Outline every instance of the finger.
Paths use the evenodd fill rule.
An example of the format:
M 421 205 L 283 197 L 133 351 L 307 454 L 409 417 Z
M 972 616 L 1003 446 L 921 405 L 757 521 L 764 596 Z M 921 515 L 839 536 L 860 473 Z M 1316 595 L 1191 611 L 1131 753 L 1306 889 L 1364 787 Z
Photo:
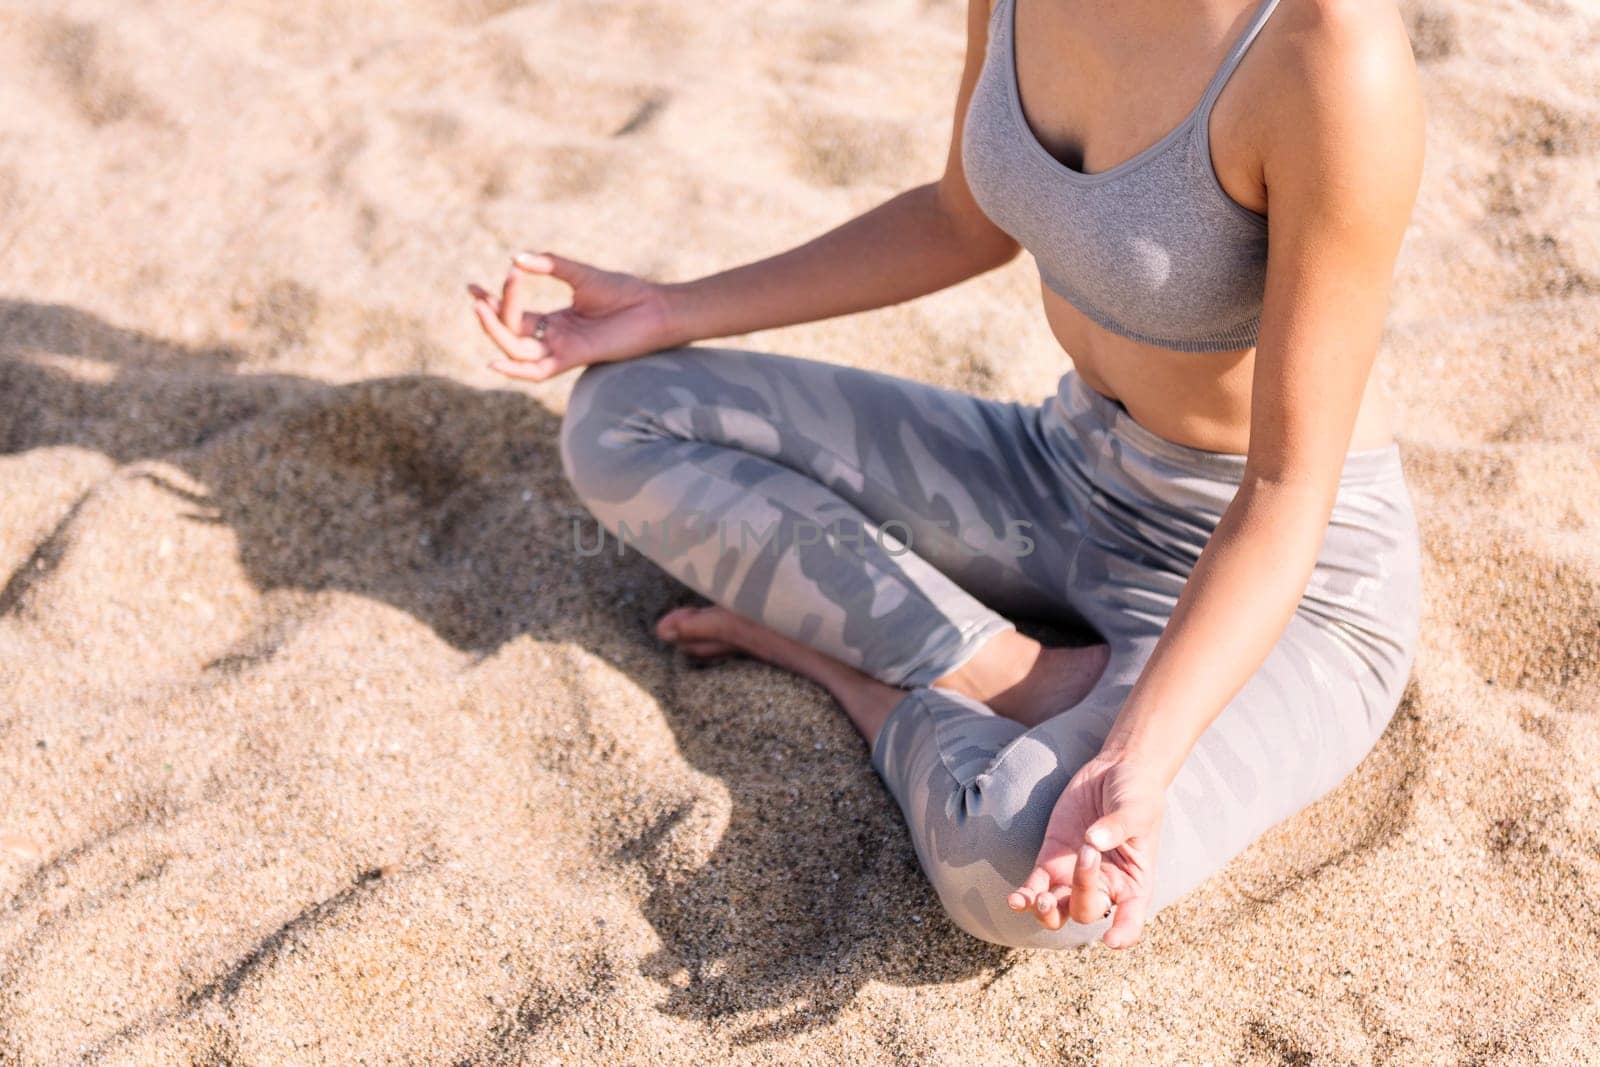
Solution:
M 1038 894 L 1033 903 L 1033 910 L 1040 916 L 1048 916 L 1057 909 L 1057 901 L 1056 894 L 1048 889 Z
M 1041 867 L 1036 867 L 1022 885 L 1018 887 L 1008 897 L 1008 906 L 1020 911 L 1033 907 L 1039 895 L 1048 889 L 1051 881 L 1049 873 Z
M 1071 879 L 1071 889 L 1076 894 L 1086 894 L 1098 888 L 1099 880 L 1097 876 L 1099 872 L 1100 854 L 1093 846 L 1084 844 L 1077 854 L 1077 861 Z
M 528 307 L 528 302 L 525 290 L 526 274 L 514 266 L 507 273 L 504 281 L 499 311 L 502 323 L 514 332 L 520 330 L 524 314 Z
M 520 337 L 510 331 L 484 300 L 473 303 L 483 329 L 503 352 L 513 359 L 531 362 L 541 360 L 550 355 L 543 342 L 530 338 Z
M 1100 866 L 1101 854 L 1091 845 L 1085 844 L 1079 853 L 1078 862 L 1073 875 L 1069 914 L 1074 921 L 1081 923 L 1093 922 L 1103 917 L 1109 899 L 1103 890 Z
M 1047 929 L 1054 930 L 1059 929 L 1068 920 L 1073 891 L 1070 878 L 1066 880 L 1053 877 L 1051 887 L 1037 897 L 1032 910 L 1035 916 Z
M 519 269 L 530 274 L 550 275 L 576 289 L 592 277 L 595 269 L 585 264 L 548 252 L 533 253 L 523 252 L 513 258 L 513 264 Z
M 489 304 L 497 317 L 500 311 L 500 299 L 474 283 L 468 283 L 467 288 L 470 295 L 476 300 L 481 300 Z
M 1116 811 L 1097 819 L 1087 830 L 1085 836 L 1088 843 L 1101 852 L 1108 852 L 1124 844 L 1132 834 L 1125 813 L 1121 811 Z
M 1066 915 L 1065 907 L 1068 901 L 1068 890 L 1062 888 L 1058 890 L 1048 890 L 1042 893 L 1036 898 L 1032 911 L 1033 917 L 1047 930 L 1056 931 L 1063 925 Z
M 1148 908 L 1147 898 L 1143 896 L 1135 896 L 1117 903 L 1115 915 L 1111 926 L 1106 932 L 1102 939 L 1108 947 L 1121 949 L 1131 946 L 1140 939 Z

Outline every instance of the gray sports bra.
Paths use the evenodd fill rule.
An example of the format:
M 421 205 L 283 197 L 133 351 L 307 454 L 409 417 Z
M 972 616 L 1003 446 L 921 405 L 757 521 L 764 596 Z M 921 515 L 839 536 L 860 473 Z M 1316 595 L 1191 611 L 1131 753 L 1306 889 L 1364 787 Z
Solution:
M 1015 68 L 1014 33 L 1016 0 L 996 0 L 990 18 L 987 56 L 969 104 L 962 135 L 962 162 L 972 194 L 985 214 L 1036 258 L 1042 282 L 1103 328 L 1144 343 L 1189 352 L 1216 352 L 1252 347 L 1256 341 L 1266 275 L 1267 220 L 1233 200 L 1221 187 L 1211 161 L 1208 125 L 1214 101 L 1279 0 L 1263 0 L 1189 116 L 1155 144 L 1109 170 L 1086 174 L 1054 159 L 1029 128 L 1023 113 Z

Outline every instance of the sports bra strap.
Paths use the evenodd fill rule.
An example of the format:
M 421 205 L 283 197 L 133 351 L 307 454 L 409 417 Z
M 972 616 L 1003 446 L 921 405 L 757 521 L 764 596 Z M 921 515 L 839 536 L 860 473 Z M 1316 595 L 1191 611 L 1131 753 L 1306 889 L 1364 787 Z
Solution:
M 1212 78 L 1202 99 L 1200 110 L 1202 115 L 1207 115 L 1228 80 L 1278 4 L 1278 0 L 1262 0 L 1246 28 L 1227 54 L 1222 64 Z

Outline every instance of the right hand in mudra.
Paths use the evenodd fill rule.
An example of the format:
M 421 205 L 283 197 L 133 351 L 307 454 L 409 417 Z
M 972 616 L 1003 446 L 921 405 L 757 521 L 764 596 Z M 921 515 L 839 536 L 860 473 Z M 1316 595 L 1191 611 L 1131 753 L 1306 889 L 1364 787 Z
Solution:
M 510 378 L 543 381 L 577 366 L 622 360 L 673 345 L 664 287 L 629 274 L 604 270 L 546 252 L 516 254 L 498 297 L 475 285 L 469 285 L 474 310 L 485 332 L 504 355 L 489 363 L 490 368 Z M 569 307 L 540 313 L 528 308 L 527 291 L 539 275 L 555 277 L 573 289 Z

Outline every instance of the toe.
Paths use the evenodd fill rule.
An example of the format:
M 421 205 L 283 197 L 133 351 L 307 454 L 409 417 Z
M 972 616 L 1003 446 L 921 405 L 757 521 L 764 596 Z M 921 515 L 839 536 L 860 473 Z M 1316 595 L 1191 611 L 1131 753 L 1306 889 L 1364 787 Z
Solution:
M 714 606 L 683 608 L 674 613 L 674 625 L 682 640 L 711 640 L 720 641 L 725 639 L 725 628 L 723 624 L 726 616 L 724 609 Z
M 714 637 L 711 631 L 718 608 L 687 606 L 673 609 L 660 617 L 656 625 L 656 632 L 661 639 L 674 642 L 710 639 Z
M 676 645 L 697 666 L 708 666 L 739 653 L 742 647 L 733 639 L 728 625 L 729 613 L 717 606 L 701 607 L 679 607 L 663 615 L 656 623 L 655 632 L 660 640 Z
M 676 641 L 678 637 L 678 629 L 686 610 L 681 607 L 667 612 L 656 621 L 655 632 L 658 638 L 667 641 Z

